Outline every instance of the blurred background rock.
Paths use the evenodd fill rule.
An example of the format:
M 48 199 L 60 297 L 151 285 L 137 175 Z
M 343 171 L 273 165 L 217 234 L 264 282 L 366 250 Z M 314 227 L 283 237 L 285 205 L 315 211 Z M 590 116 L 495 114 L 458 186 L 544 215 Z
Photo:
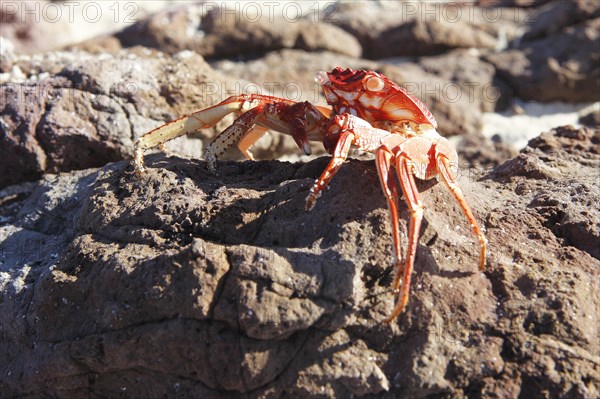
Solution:
M 43 173 L 97 166 L 130 156 L 132 139 L 178 116 L 209 106 L 233 94 L 256 92 L 295 99 L 325 103 L 313 78 L 317 70 L 329 70 L 336 66 L 373 69 L 382 72 L 425 101 L 438 121 L 441 133 L 451 138 L 469 165 L 492 166 L 507 158 L 541 132 L 565 124 L 597 124 L 599 118 L 600 68 L 599 31 L 600 2 L 592 0 L 484 0 L 472 2 L 368 1 L 344 2 L 162 2 L 76 2 L 46 1 L 2 2 L 0 77 L 3 109 L 0 119 L 2 128 L 20 126 L 18 135 L 12 132 L 0 155 L 21 166 L 7 173 L 10 183 L 38 177 Z M 257 158 L 303 159 L 290 137 L 269 133 L 253 148 Z M 167 145 L 172 151 L 199 156 L 205 142 L 217 133 L 214 129 L 194 135 L 202 140 L 184 137 Z M 88 148 L 87 154 L 70 151 L 75 142 Z M 98 108 L 97 102 L 116 103 L 109 112 Z M 239 159 L 241 154 L 234 148 L 225 157 Z M 27 107 L 15 103 L 28 96 Z M 74 96 L 80 103 L 74 114 Z M 106 124 L 93 123 L 104 116 Z M 324 153 L 316 144 L 315 155 Z M 231 122 L 229 117 L 216 130 Z M 76 129 L 89 123 L 90 129 Z

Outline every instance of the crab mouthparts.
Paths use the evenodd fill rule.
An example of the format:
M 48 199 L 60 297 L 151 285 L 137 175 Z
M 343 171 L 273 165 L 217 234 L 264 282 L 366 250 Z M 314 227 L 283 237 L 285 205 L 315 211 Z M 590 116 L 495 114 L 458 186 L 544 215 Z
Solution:
M 318 84 L 322 86 L 326 84 L 330 83 L 330 81 L 328 75 L 325 71 L 321 71 L 317 72 L 314 79 Z

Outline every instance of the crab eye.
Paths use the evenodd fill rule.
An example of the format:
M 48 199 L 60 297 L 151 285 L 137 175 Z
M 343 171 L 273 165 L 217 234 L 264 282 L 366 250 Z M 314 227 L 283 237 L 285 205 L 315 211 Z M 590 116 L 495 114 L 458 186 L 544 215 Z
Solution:
M 383 80 L 378 77 L 374 76 L 367 78 L 365 85 L 366 89 L 370 91 L 375 92 L 382 90 L 384 88 L 384 84 Z
M 327 73 L 323 71 L 319 71 L 315 76 L 314 80 L 320 85 L 322 86 L 329 83 L 330 81 Z

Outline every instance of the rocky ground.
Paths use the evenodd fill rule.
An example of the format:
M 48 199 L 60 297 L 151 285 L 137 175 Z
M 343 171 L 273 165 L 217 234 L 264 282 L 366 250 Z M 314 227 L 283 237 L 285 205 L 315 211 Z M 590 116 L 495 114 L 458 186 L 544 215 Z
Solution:
M 3 6 L 0 53 L 0 393 L 22 397 L 391 397 L 545 397 L 600 398 L 600 130 L 599 3 L 593 1 L 483 0 L 472 6 L 402 2 L 286 3 L 287 15 L 241 8 L 236 15 L 201 4 L 180 4 L 106 34 L 58 46 L 44 41 L 42 24 L 30 23 Z M 486 271 L 477 272 L 477 247 L 459 207 L 441 184 L 420 187 L 426 208 L 408 308 L 393 324 L 381 323 L 393 307 L 390 221 L 373 161 L 359 154 L 343 167 L 311 213 L 303 210 L 308 189 L 327 163 L 327 158 L 303 159 L 290 138 L 271 133 L 253 149 L 258 159 L 285 158 L 294 161 L 235 162 L 241 155 L 233 148 L 213 175 L 198 157 L 207 141 L 229 122 L 169 144 L 169 154 L 149 154 L 147 175 L 136 178 L 129 163 L 133 140 L 153 127 L 241 92 L 258 92 L 323 103 L 312 75 L 337 66 L 379 70 L 425 100 L 440 124 L 440 129 L 457 147 L 461 161 L 460 184 L 490 242 Z M 542 133 L 522 149 L 514 148 L 514 125 L 490 137 L 489 115 L 517 115 L 530 107 L 523 100 L 581 110 L 579 126 L 557 126 Z M 401 234 L 405 241 L 408 212 L 401 203 Z

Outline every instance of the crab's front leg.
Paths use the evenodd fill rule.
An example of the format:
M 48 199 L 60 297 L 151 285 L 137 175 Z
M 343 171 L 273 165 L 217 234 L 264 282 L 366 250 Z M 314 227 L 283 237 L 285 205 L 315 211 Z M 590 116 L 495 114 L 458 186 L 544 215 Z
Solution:
M 145 170 L 143 154 L 148 149 L 160 146 L 171 140 L 186 134 L 194 132 L 200 129 L 212 127 L 220 120 L 228 114 L 232 112 L 240 111 L 247 100 L 240 96 L 238 97 L 231 97 L 216 105 L 169 122 L 143 135 L 136 140 L 134 146 L 134 157 L 133 162 L 136 174 L 142 174 Z
M 310 193 L 306 200 L 306 209 L 311 210 L 323 191 L 346 159 L 352 144 L 353 144 L 366 151 L 374 151 L 381 146 L 383 140 L 389 139 L 395 142 L 402 138 L 396 137 L 389 132 L 374 127 L 368 122 L 354 115 L 347 113 L 333 116 L 329 121 L 329 125 L 323 138 L 323 143 L 327 151 L 332 154 L 332 158 L 328 165 L 320 177 L 311 188 Z
M 136 173 L 140 174 L 145 171 L 143 157 L 144 151 L 162 145 L 167 142 L 180 136 L 194 132 L 200 129 L 209 128 L 215 126 L 222 118 L 231 113 L 235 113 L 239 114 L 247 112 L 258 106 L 263 106 L 269 103 L 278 103 L 284 106 L 294 105 L 293 101 L 275 97 L 255 94 L 245 95 L 232 96 L 214 106 L 193 113 L 168 123 L 153 130 L 147 133 L 136 140 L 134 148 L 134 158 L 133 162 Z M 247 149 L 261 136 L 257 134 L 251 136 L 243 143 L 242 152 L 247 153 Z M 262 134 L 266 131 L 262 129 Z
M 235 143 L 240 142 L 245 136 L 253 140 L 250 145 L 254 143 L 267 130 L 261 126 L 255 127 L 255 125 L 263 115 L 265 104 L 260 104 L 237 118 L 232 125 L 231 125 L 218 135 L 207 147 L 205 151 L 204 157 L 208 164 L 208 169 L 215 173 L 216 169 L 216 159 Z M 257 138 L 252 132 L 257 133 Z M 245 152 L 248 153 L 246 147 Z
M 371 127 L 367 122 L 349 114 L 335 115 L 330 121 L 330 125 L 322 139 L 326 148 L 332 154 L 332 158 L 319 178 L 315 182 L 307 198 L 305 207 L 307 211 L 312 210 L 321 194 L 347 158 L 350 149 L 356 138 L 359 133 L 357 123 L 365 125 L 361 127 Z M 328 143 L 335 143 L 333 148 L 329 148 Z
M 355 136 L 351 131 L 345 131 L 340 134 L 338 142 L 332 155 L 332 158 L 320 177 L 315 182 L 306 200 L 306 210 L 309 211 L 313 209 L 317 200 L 321 195 L 322 192 L 327 186 L 335 174 L 346 160 L 353 141 Z

